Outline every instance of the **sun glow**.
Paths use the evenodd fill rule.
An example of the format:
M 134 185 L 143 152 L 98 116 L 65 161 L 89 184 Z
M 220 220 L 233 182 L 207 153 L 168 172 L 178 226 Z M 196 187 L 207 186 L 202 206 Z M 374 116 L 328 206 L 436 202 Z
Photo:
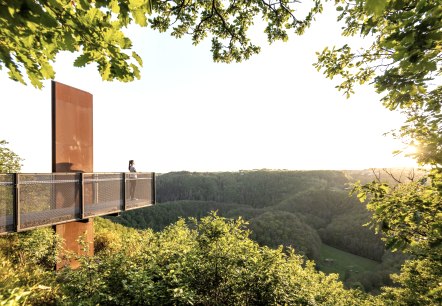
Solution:
M 403 152 L 404 156 L 411 157 L 417 154 L 418 152 L 418 145 L 417 145 L 414 143 L 412 143 L 404 148 Z

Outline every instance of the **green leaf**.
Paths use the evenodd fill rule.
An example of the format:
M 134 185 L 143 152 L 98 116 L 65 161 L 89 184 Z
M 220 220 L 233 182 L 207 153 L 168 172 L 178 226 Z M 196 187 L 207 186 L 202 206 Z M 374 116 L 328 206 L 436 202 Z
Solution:
M 365 8 L 369 14 L 374 14 L 372 15 L 378 16 L 382 15 L 389 1 L 390 0 L 366 0 L 365 4 Z
M 109 5 L 111 9 L 112 12 L 118 14 L 120 11 L 120 7 L 118 1 L 119 0 L 111 0 Z
M 55 74 L 52 66 L 47 62 L 43 62 L 41 65 L 41 67 L 40 71 L 43 77 L 43 78 L 47 79 L 51 79 L 53 78 Z
M 145 13 L 141 10 L 136 10 L 132 12 L 132 15 L 134 19 L 135 23 L 143 27 L 147 26 L 147 19 Z
M 37 88 L 42 88 L 43 84 L 42 84 L 40 75 L 34 73 L 28 72 L 28 77 L 32 85 Z
M 85 14 L 85 19 L 87 24 L 91 25 L 93 24 L 95 19 L 103 15 L 102 14 L 100 10 L 95 8 L 90 8 L 87 12 L 86 16 Z
M 89 54 L 80 54 L 82 55 L 78 56 L 74 62 L 74 66 L 77 67 L 82 67 L 87 66 L 85 65 L 89 63 L 93 60 L 92 59 Z
M 140 70 L 139 69 L 136 65 L 132 64 L 130 64 L 131 67 L 134 75 L 135 77 L 135 78 L 139 79 L 141 78 L 140 74 Z
M 142 58 L 134 51 L 132 53 L 132 57 L 136 60 L 139 65 L 142 66 L 143 64 Z
M 83 10 L 88 10 L 91 6 L 90 1 L 84 0 L 80 0 L 75 3 L 78 6 Z
M 435 62 L 425 62 L 423 65 L 424 68 L 429 71 L 436 71 L 437 69 L 437 63 Z
M 76 51 L 77 45 L 76 46 L 76 41 L 70 32 L 65 32 L 63 36 L 63 40 L 64 46 L 65 49 L 72 52 Z
M 364 202 L 365 202 L 367 196 L 365 192 L 360 192 L 362 193 L 358 193 L 357 196 L 357 197 L 361 203 Z
M 107 62 L 105 65 L 104 69 L 101 71 L 101 75 L 103 80 L 109 80 L 111 72 L 111 67 L 110 63 Z
M 58 24 L 58 22 L 54 17 L 47 13 L 45 13 L 40 16 L 40 20 L 41 24 L 42 24 L 48 27 L 56 27 Z
M 11 79 L 18 81 L 23 84 L 25 84 L 24 80 L 23 79 L 22 75 L 19 70 L 15 67 L 11 65 L 11 66 L 7 67 L 9 68 L 9 72 L 8 73 Z

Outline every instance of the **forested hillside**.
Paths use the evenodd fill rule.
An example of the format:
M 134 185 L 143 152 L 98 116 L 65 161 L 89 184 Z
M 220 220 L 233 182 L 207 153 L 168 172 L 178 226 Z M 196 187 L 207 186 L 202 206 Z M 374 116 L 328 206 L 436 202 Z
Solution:
M 248 237 L 249 233 L 245 228 L 244 221 L 221 218 L 213 214 L 198 220 L 186 224 L 183 219 L 159 232 L 148 230 L 141 231 L 125 227 L 100 218 L 95 218 L 95 257 L 79 257 L 82 266 L 75 270 L 64 268 L 57 272 L 52 270 L 60 244 L 52 230 L 48 228 L 0 237 L 0 305 L 229 305 L 233 306 L 240 305 L 382 305 L 382 300 L 355 290 L 346 290 L 335 275 L 326 275 L 317 271 L 312 262 L 307 262 L 300 256 L 294 253 L 260 246 Z
M 204 173 L 176 172 L 164 174 L 159 176 L 157 182 L 157 199 L 159 203 L 181 200 L 191 200 L 225 202 L 242 204 L 246 204 L 255 208 L 265 207 L 274 205 L 278 203 L 289 196 L 308 189 L 338 188 L 343 189 L 348 180 L 343 172 L 335 171 L 271 171 L 261 170 L 259 171 L 223 172 L 215 173 Z
M 242 217 L 249 222 L 248 227 L 251 231 L 251 238 L 261 245 L 276 248 L 281 245 L 285 248 L 292 247 L 299 253 L 316 262 L 319 268 L 324 266 L 322 262 L 329 259 L 321 255 L 321 245 L 324 244 L 346 252 L 379 262 L 379 270 L 383 261 L 385 249 L 379 235 L 374 234 L 373 230 L 363 225 L 370 221 L 370 214 L 355 196 L 349 196 L 350 183 L 357 180 L 368 181 L 375 179 L 375 174 L 371 171 L 282 171 L 258 170 L 252 171 L 205 173 L 177 172 L 164 174 L 157 176 L 157 196 L 158 204 L 154 207 L 125 213 L 116 218 L 112 218 L 115 222 L 141 229 L 151 228 L 160 231 L 180 218 L 195 217 L 200 218 L 207 215 L 212 211 L 217 211 L 219 215 L 230 218 Z M 391 282 L 384 275 L 397 271 L 391 266 L 382 266 L 382 277 L 371 282 L 367 280 L 377 278 L 372 275 L 355 275 L 347 281 L 347 286 L 359 286 L 363 283 L 371 290 L 378 290 L 381 285 Z M 378 270 L 369 272 L 381 274 Z M 345 270 L 341 275 L 344 281 Z M 392 257 L 402 259 L 401 255 Z

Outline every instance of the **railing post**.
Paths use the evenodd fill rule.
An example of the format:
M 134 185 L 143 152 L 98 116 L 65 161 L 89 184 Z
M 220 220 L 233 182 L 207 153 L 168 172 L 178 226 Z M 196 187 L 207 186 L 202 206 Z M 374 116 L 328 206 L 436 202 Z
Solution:
M 151 190 L 152 194 L 152 204 L 156 204 L 156 181 L 155 172 L 152 172 L 152 178 L 151 182 L 152 186 L 151 185 L 152 192 Z
M 81 218 L 82 220 L 85 219 L 84 199 L 84 174 L 82 171 L 80 174 L 80 179 L 79 186 L 80 190 L 79 191 L 80 209 Z
M 126 188 L 127 184 L 126 179 L 126 174 L 124 173 L 122 173 L 122 180 L 124 185 L 122 189 L 123 203 L 123 209 L 121 210 L 125 211 L 126 209 Z
M 14 173 L 14 196 L 13 194 L 14 200 L 14 206 L 13 210 L 14 220 L 16 232 L 20 230 L 21 221 L 20 216 L 20 210 L 21 212 L 20 205 L 20 174 L 18 173 Z
M 99 189 L 98 178 L 99 180 L 98 174 L 94 173 L 93 176 L 93 191 L 94 189 L 93 198 L 93 203 L 96 204 L 99 202 Z

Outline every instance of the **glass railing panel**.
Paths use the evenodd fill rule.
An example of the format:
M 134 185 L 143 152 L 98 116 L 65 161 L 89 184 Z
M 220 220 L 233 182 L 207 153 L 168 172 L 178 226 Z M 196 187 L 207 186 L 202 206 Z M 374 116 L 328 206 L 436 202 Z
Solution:
M 14 174 L 0 174 L 0 233 L 4 232 L 13 231 L 14 227 L 14 195 L 15 191 L 14 186 Z
M 19 228 L 21 230 L 46 225 L 59 223 L 74 220 L 80 218 L 80 173 L 54 173 L 50 174 L 19 174 L 19 211 L 20 215 Z
M 126 173 L 126 210 L 148 206 L 154 204 L 154 173 L 146 173 Z
M 0 233 L 26 230 L 37 227 L 53 225 L 103 215 L 149 206 L 155 204 L 155 174 L 143 172 L 133 173 L 76 173 L 16 174 L 0 174 Z
M 121 173 L 86 173 L 83 178 L 84 192 L 84 216 L 86 217 L 109 214 L 121 211 L 123 209 L 123 205 L 124 197 L 123 199 L 124 178 Z

